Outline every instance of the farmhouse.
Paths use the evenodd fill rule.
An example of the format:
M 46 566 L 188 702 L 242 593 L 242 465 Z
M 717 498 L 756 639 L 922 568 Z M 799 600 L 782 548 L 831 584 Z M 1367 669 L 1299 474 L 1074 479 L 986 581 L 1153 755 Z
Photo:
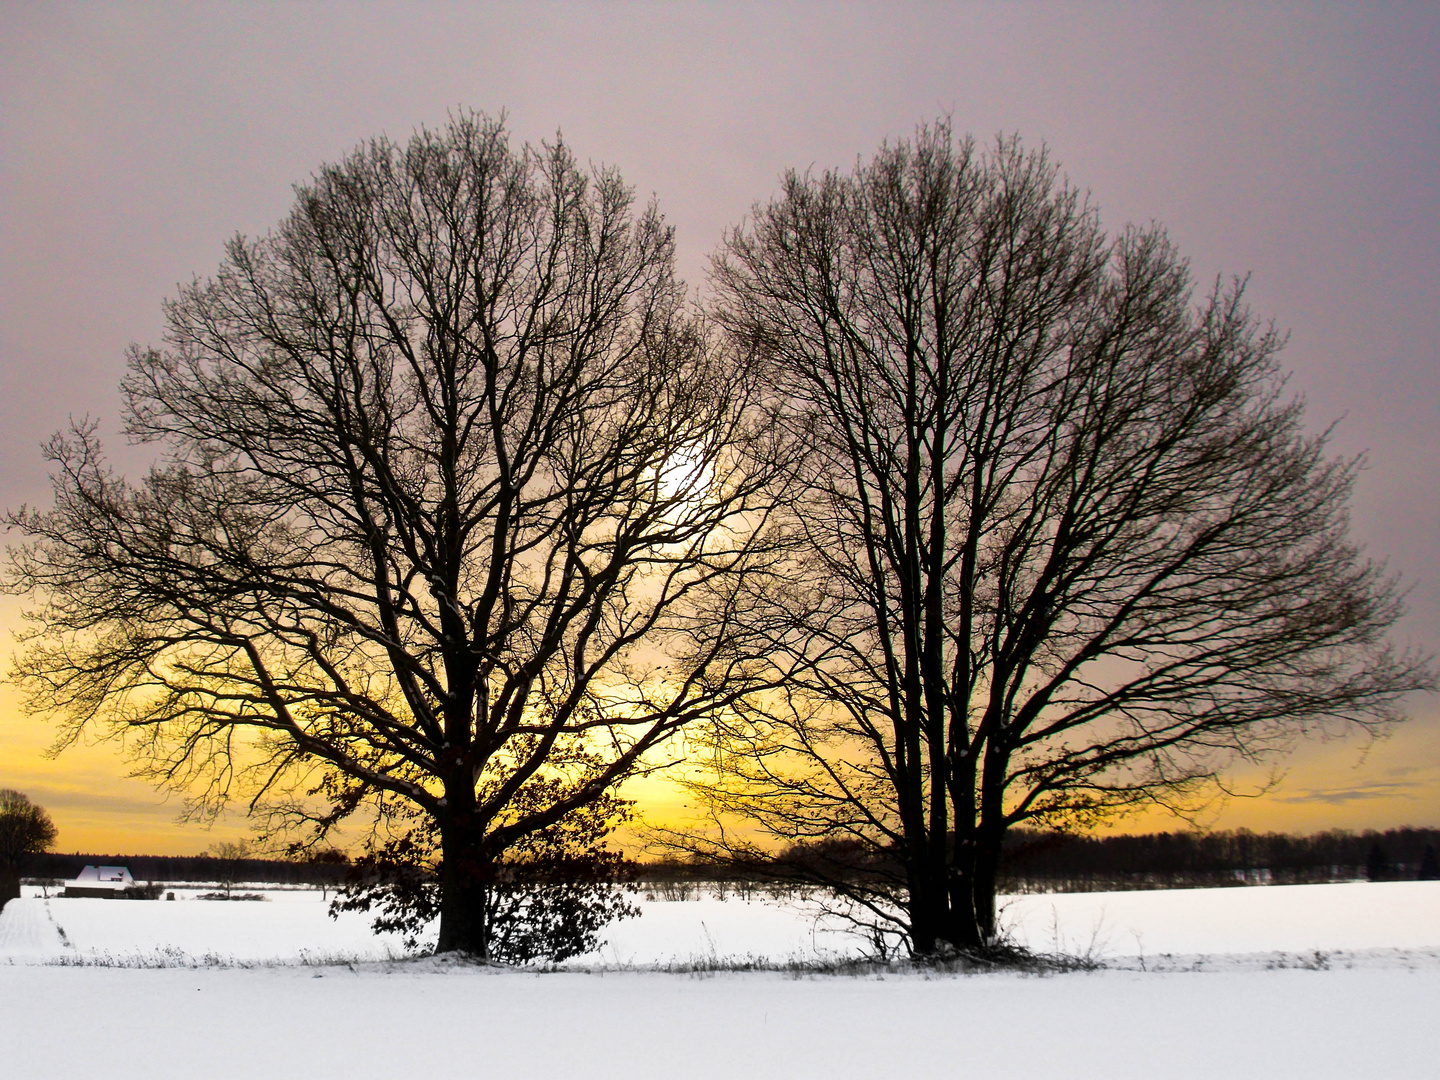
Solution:
M 127 890 L 134 886 L 134 880 L 126 867 L 106 866 L 95 867 L 86 865 L 76 879 L 65 881 L 63 897 L 124 898 Z

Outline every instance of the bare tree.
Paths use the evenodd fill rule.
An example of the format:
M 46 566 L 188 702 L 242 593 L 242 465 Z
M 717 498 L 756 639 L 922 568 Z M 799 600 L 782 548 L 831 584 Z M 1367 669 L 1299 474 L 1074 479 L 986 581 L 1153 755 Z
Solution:
M 1345 504 L 1358 463 L 1327 458 L 1324 438 L 1307 435 L 1274 361 L 1282 340 L 1247 312 L 1240 283 L 1195 302 L 1186 265 L 1157 227 L 1104 236 L 1089 201 L 1060 178 L 1047 156 L 1006 140 L 984 153 L 940 124 L 885 148 L 850 174 L 787 175 L 782 193 L 730 234 L 713 267 L 719 321 L 767 367 L 784 435 L 801 453 L 789 479 L 801 489 L 789 526 L 806 547 L 791 569 L 772 646 L 786 692 L 714 724 L 716 780 L 704 790 L 721 809 L 748 815 L 781 839 L 807 842 L 771 869 L 826 883 L 925 955 L 994 941 L 996 871 L 1005 829 L 1020 822 L 1076 827 L 1141 803 L 1183 804 L 1231 762 L 1283 747 L 1304 732 L 1390 720 L 1397 696 L 1431 682 L 1420 659 L 1394 655 L 1382 636 L 1400 610 L 1395 586 L 1347 541 Z
M 465 114 L 400 146 L 380 138 L 297 188 L 294 212 L 268 237 L 232 240 L 216 277 L 186 286 L 168 306 L 164 348 L 132 348 L 123 387 L 128 434 L 163 448 L 161 463 L 134 484 L 111 474 L 90 424 L 52 440 L 54 508 L 10 515 L 29 540 L 11 553 L 11 588 L 37 596 L 34 634 L 17 667 L 35 709 L 62 711 L 69 740 L 88 724 L 127 738 L 144 774 L 213 806 L 238 794 L 318 839 L 360 807 L 412 807 L 440 839 L 439 949 L 489 954 L 488 893 L 508 850 L 606 795 L 682 725 L 747 693 L 756 682 L 734 603 L 740 577 L 763 563 L 766 479 L 741 467 L 762 434 L 749 371 L 710 346 L 673 273 L 673 235 L 653 205 L 634 213 L 632 193 L 612 169 L 581 170 L 563 143 L 513 151 L 501 122 Z
M 230 897 L 236 882 L 246 879 L 246 861 L 253 857 L 251 846 L 245 839 L 237 841 L 219 841 L 211 845 L 201 856 L 216 862 L 216 879 L 221 886 L 226 898 Z
M 0 909 L 7 901 L 20 897 L 20 873 L 25 863 L 30 857 L 44 852 L 55 840 L 57 832 L 52 820 L 44 809 L 32 803 L 26 795 L 12 789 L 0 789 Z

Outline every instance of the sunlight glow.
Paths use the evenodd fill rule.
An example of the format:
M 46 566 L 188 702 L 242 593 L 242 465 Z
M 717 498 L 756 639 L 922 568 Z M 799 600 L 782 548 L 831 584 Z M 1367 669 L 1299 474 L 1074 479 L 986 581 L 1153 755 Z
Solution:
M 656 471 L 657 492 L 660 499 L 669 502 L 702 492 L 709 484 L 713 471 L 706 461 L 703 446 L 686 446 L 670 455 L 663 465 L 659 466 Z

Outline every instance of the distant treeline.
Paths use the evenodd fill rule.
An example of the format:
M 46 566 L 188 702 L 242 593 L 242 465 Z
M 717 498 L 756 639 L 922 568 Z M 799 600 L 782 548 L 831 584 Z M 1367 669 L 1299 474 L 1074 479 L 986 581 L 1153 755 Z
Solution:
M 46 853 L 32 857 L 23 874 L 30 878 L 74 879 L 86 865 L 124 866 L 137 881 L 170 882 L 262 882 L 278 884 L 333 887 L 342 883 L 350 865 L 329 852 L 327 858 L 311 861 L 291 861 L 254 858 L 225 859 L 209 855 L 171 856 Z
M 1366 880 L 1440 879 L 1440 829 L 1401 828 L 1378 832 L 1332 831 L 1305 836 L 1247 831 L 1154 833 L 1139 835 L 1094 836 L 1021 829 L 1010 830 L 1003 847 L 1000 887 L 1002 892 L 1069 892 L 1159 888 L 1209 887 L 1249 884 L 1292 884 Z M 716 880 L 737 882 L 798 881 L 845 877 L 900 880 L 903 868 L 863 845 L 835 840 L 792 846 L 777 863 L 715 866 L 698 861 L 670 860 L 641 866 L 641 879 L 657 883 Z
M 1440 879 L 1440 829 L 1403 828 L 1377 832 L 1332 831 L 1303 836 L 1242 830 L 1210 833 L 1172 832 L 1137 835 L 1090 836 L 1016 829 L 1006 838 L 1001 875 L 1001 892 L 1207 887 L 1244 884 L 1292 884 L 1363 880 Z M 351 866 L 335 851 L 315 860 L 224 859 L 209 855 L 183 857 L 47 853 L 33 858 L 24 872 L 30 878 L 74 878 L 85 865 L 125 865 L 138 882 L 254 882 L 333 887 L 344 883 Z M 635 878 L 647 883 L 758 883 L 787 879 L 786 868 L 822 860 L 828 868 L 861 876 L 900 869 L 886 866 L 861 849 L 832 841 L 794 847 L 770 867 L 671 859 L 645 862 L 633 867 Z
M 1090 836 L 1017 830 L 1006 840 L 1002 870 L 1004 891 L 1089 891 L 1118 888 L 1165 888 L 1249 884 L 1293 884 L 1343 881 L 1440 879 L 1440 829 L 1401 828 L 1378 832 L 1332 831 L 1303 836 L 1242 830 L 1210 833 L 1181 832 L 1134 835 Z

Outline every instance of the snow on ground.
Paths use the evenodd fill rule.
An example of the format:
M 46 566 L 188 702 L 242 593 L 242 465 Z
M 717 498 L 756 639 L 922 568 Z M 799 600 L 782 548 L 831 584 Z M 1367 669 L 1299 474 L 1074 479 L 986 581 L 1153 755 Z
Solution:
M 399 935 L 373 935 L 369 916 L 349 912 L 331 920 L 326 900 L 315 890 L 258 889 L 265 901 L 210 901 L 198 899 L 199 890 L 175 890 L 177 900 L 148 902 L 95 899 L 42 898 L 27 888 L 25 897 L 6 906 L 0 917 L 0 963 L 181 963 L 319 963 L 327 961 L 379 961 L 405 954 Z M 640 901 L 641 917 L 612 924 L 600 949 L 574 961 L 579 967 L 629 967 L 753 960 L 807 961 L 859 954 L 861 944 L 854 936 L 818 925 L 812 913 L 795 905 L 705 897 L 688 901 Z
M 827 930 L 799 906 L 732 899 L 643 903 L 643 917 L 611 927 L 609 945 L 585 961 L 594 972 L 503 971 L 430 959 L 323 965 L 327 957 L 382 958 L 397 947 L 370 937 L 363 915 L 332 922 L 319 893 L 267 889 L 265 902 L 209 902 L 178 890 L 175 903 L 25 897 L 0 912 L 0 1057 L 5 1075 L 83 1075 L 103 1061 L 106 1076 L 123 1078 L 309 1076 L 755 1077 L 1102 1077 L 1106 1078 L 1440 1076 L 1433 1029 L 1440 1002 L 1440 882 L 1021 896 L 1004 908 L 1015 937 L 1041 950 L 1096 951 L 1113 962 L 1110 969 L 1049 976 L 895 974 L 838 977 L 768 972 L 679 974 L 616 968 L 752 957 L 803 959 L 855 951 L 859 945 Z M 1161 963 L 1165 955 L 1204 958 L 1205 964 Z M 221 966 L 218 961 L 289 961 L 265 966 Z M 64 966 L 120 961 L 153 967 Z
M 140 901 L 88 898 L 40 898 L 28 887 L 23 898 L 6 905 L 0 916 L 0 962 L 179 962 L 183 960 L 233 962 L 322 962 L 327 959 L 384 960 L 405 954 L 399 935 L 373 935 L 368 916 L 347 912 L 332 920 L 328 915 L 328 902 L 318 890 L 260 889 L 265 901 L 199 901 L 197 889 L 175 889 L 176 901 Z M 251 891 L 252 885 L 235 888 L 237 894 Z
M 862 940 L 846 930 L 826 923 L 804 904 L 705 896 L 687 901 L 639 901 L 640 917 L 611 924 L 605 932 L 605 942 L 596 952 L 574 959 L 569 965 L 576 968 L 669 966 L 760 961 L 801 963 L 859 956 L 864 952 Z
M 1359 883 L 1073 894 L 1035 894 L 1002 899 L 1002 921 L 1013 941 L 1037 951 L 1087 955 L 1100 960 L 1269 954 L 1353 953 L 1380 950 L 1440 950 L 1440 882 Z M 331 920 L 326 897 L 314 890 L 239 886 L 235 893 L 259 891 L 265 901 L 200 901 L 201 889 L 176 889 L 176 902 L 42 898 L 34 888 L 0 912 L 0 963 L 144 960 L 309 963 L 331 960 L 377 961 L 404 955 L 399 936 L 371 934 L 368 916 L 349 912 Z M 643 900 L 640 918 L 613 923 L 600 950 L 572 962 L 578 968 L 650 967 L 752 960 L 805 962 L 861 955 L 865 942 L 822 918 L 807 904 L 703 896 L 689 901 Z
M 1030 895 L 1002 899 L 1001 919 L 1015 942 L 1035 950 L 1115 957 L 1129 956 L 1303 953 L 1384 949 L 1423 949 L 1440 947 L 1440 881 L 1379 883 L 1357 882 L 1338 884 Z
M 653 973 L 541 974 L 439 966 L 425 961 L 387 971 L 296 968 L 157 970 L 0 966 L 0 1043 L 7 1075 L 157 1079 L 206 1077 L 373 1077 L 738 1078 L 1055 1078 L 1326 1078 L 1436 1076 L 1433 1024 L 1440 998 L 1440 971 L 1385 970 L 1164 974 L 1112 971 L 1041 978 L 1006 975 L 936 978 L 789 977 L 772 973 L 728 973 L 707 977 Z

